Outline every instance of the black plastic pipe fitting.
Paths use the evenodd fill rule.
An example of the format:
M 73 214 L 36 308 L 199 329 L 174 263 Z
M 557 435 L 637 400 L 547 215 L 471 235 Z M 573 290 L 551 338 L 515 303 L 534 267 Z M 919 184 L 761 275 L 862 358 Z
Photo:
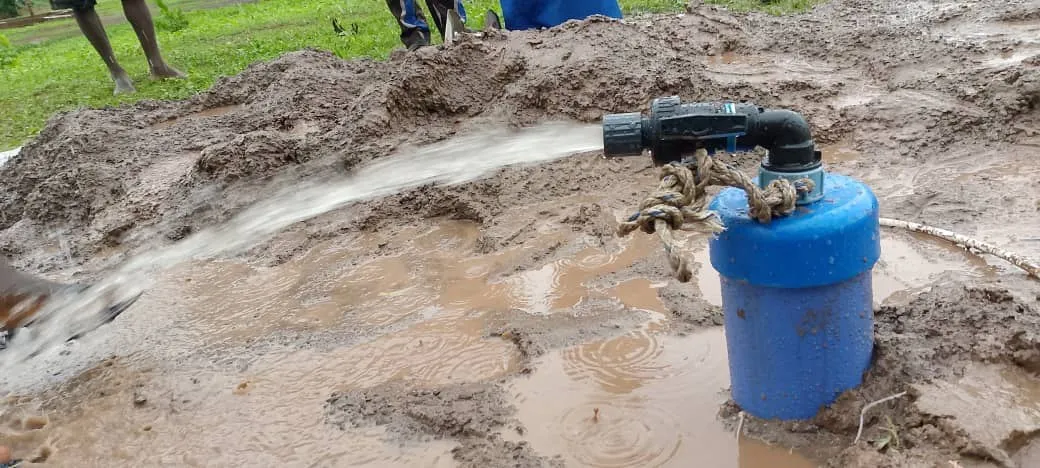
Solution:
M 711 152 L 722 150 L 732 152 L 752 149 L 759 146 L 769 150 L 769 156 L 762 164 L 764 168 L 776 172 L 803 172 L 821 167 L 821 153 L 816 150 L 809 125 L 803 116 L 791 110 L 762 108 L 749 103 L 682 103 L 678 96 L 653 99 L 649 116 L 638 113 L 608 114 L 603 119 L 604 154 L 609 157 L 642 155 L 643 150 L 650 150 L 652 158 L 657 165 L 680 161 L 701 147 Z

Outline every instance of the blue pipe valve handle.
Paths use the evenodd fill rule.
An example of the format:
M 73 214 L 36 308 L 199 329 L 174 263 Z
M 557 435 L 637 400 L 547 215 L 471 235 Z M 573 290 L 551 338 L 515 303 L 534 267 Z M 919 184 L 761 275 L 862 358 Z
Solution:
M 605 153 L 608 157 L 638 155 L 648 148 L 656 165 L 679 161 L 700 147 L 713 151 L 760 146 L 769 150 L 769 156 L 762 162 L 756 182 L 763 187 L 776 178 L 796 179 L 807 177 L 819 182 L 815 192 L 799 199 L 795 213 L 763 223 L 749 217 L 746 192 L 735 188 L 724 188 L 709 205 L 727 229 L 709 241 L 710 264 L 720 273 L 732 397 L 743 410 L 758 418 L 788 420 L 810 419 L 845 391 L 860 386 L 873 354 L 873 302 L 871 273 L 880 255 L 879 205 L 874 193 L 864 183 L 842 175 L 825 173 L 805 119 L 793 111 L 764 109 L 748 104 L 681 103 L 673 96 L 652 101 L 649 118 L 636 114 L 616 114 L 603 117 Z

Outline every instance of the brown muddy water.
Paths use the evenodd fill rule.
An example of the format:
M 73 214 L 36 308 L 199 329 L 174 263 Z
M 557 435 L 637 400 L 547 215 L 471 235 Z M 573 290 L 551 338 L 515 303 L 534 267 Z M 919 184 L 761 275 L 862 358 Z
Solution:
M 1036 0 L 930 2 L 831 0 L 798 17 L 735 13 L 697 3 L 682 15 L 656 15 L 620 22 L 597 19 L 546 30 L 466 37 L 451 46 L 394 54 L 386 61 L 342 60 L 329 53 L 307 49 L 256 65 L 187 100 L 72 112 L 57 116 L 0 171 L 0 249 L 19 268 L 60 280 L 105 281 L 113 276 L 146 291 L 138 303 L 110 324 L 70 344 L 64 320 L 38 340 L 48 350 L 0 374 L 0 442 L 19 456 L 57 466 L 629 466 L 1026 467 L 1040 466 L 1040 426 L 1033 392 L 1040 370 L 1040 288 L 1010 264 L 926 237 L 886 229 L 875 277 L 877 359 L 861 387 L 846 393 L 812 421 L 789 425 L 745 418 L 744 435 L 736 437 L 739 410 L 730 405 L 718 289 L 702 236 L 686 239 L 698 268 L 690 284 L 674 281 L 657 240 L 641 234 L 619 240 L 614 229 L 658 183 L 648 159 L 605 160 L 585 139 L 604 113 L 644 110 L 652 98 L 674 94 L 691 101 L 730 99 L 795 110 L 807 117 L 829 170 L 865 180 L 877 193 L 883 216 L 943 227 L 1034 258 L 1039 256 L 1040 84 Z M 578 120 L 528 147 L 479 130 Z M 870 409 L 860 443 L 853 444 L 864 405 L 903 392 L 908 395 Z M 761 162 L 746 155 L 719 155 L 749 173 Z M 394 157 L 439 144 L 420 158 Z M 578 156 L 542 158 L 546 148 Z
M 656 292 L 662 286 L 645 278 L 603 282 L 659 248 L 654 237 L 640 234 L 622 242 L 617 249 L 583 248 L 564 258 L 515 272 L 528 251 L 541 249 L 574 234 L 552 230 L 522 246 L 484 254 L 473 254 L 481 236 L 479 225 L 466 221 L 445 221 L 430 227 L 410 227 L 390 236 L 373 233 L 327 242 L 280 266 L 262 267 L 229 260 L 194 263 L 166 274 L 154 287 L 152 296 L 177 300 L 143 299 L 140 308 L 159 323 L 172 323 L 189 342 L 157 343 L 128 357 L 107 361 L 75 379 L 47 400 L 9 398 L 0 439 L 15 449 L 58 465 L 187 466 L 234 466 L 259 463 L 330 466 L 454 466 L 451 440 L 396 442 L 379 427 L 342 431 L 322 423 L 323 403 L 333 391 L 371 387 L 400 379 L 419 388 L 495 379 L 531 368 L 506 387 L 525 434 L 506 434 L 507 438 L 526 441 L 540 454 L 561 456 L 568 466 L 621 467 L 625 466 L 810 467 L 816 464 L 791 449 L 738 437 L 716 417 L 728 385 L 724 334 L 716 328 L 679 336 L 667 332 L 668 310 Z M 604 301 L 621 310 L 642 311 L 649 319 L 634 330 L 550 352 L 530 363 L 507 338 L 489 335 L 488 320 L 498 314 L 564 315 L 588 301 Z M 885 260 L 875 275 L 879 299 L 926 283 L 944 270 L 955 269 L 989 275 L 989 267 L 964 254 L 931 261 L 929 253 L 948 249 L 927 239 L 885 235 Z M 271 337 L 301 333 L 315 338 L 348 330 L 358 335 L 356 341 L 328 338 L 324 346 L 303 348 Z M 688 288 L 700 287 L 711 302 L 718 302 L 718 278 L 708 266 Z M 202 344 L 213 361 L 201 360 L 183 347 Z M 371 256 L 381 248 L 393 247 L 393 256 Z
M 151 129 L 165 129 L 173 126 L 183 119 L 192 119 L 199 120 L 211 117 L 219 117 L 238 110 L 241 110 L 243 106 L 239 105 L 229 105 L 225 106 L 219 106 L 202 110 L 183 117 L 176 117 L 172 119 L 160 122 L 152 125 Z

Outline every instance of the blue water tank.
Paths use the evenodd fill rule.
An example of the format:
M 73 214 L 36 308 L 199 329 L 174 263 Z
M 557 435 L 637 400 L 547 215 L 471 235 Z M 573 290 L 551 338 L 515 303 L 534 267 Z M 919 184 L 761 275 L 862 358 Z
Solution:
M 721 191 L 710 205 L 727 229 L 709 242 L 711 264 L 720 274 L 733 400 L 744 410 L 758 418 L 787 420 L 810 419 L 845 391 L 859 386 L 871 360 L 873 348 L 873 303 L 871 272 L 880 255 L 879 211 L 877 199 L 868 186 L 847 176 L 825 174 L 823 199 L 798 207 L 792 215 L 761 223 L 749 217 L 746 192 L 731 188 Z
M 506 28 L 510 30 L 521 30 L 553 27 L 570 20 L 582 20 L 593 15 L 603 15 L 608 17 L 620 19 L 623 15 L 617 0 L 501 0 L 500 4 L 502 9 Z

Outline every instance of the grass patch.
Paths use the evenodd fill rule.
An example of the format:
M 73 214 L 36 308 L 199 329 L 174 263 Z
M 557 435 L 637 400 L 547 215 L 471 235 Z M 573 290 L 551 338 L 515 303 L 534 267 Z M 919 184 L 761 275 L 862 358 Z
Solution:
M 777 15 L 790 14 L 808 10 L 814 6 L 823 2 L 825 0 L 709 0 L 705 3 L 719 4 L 735 11 L 745 11 L 758 10 Z
M 673 12 L 679 12 L 684 11 L 687 1 L 683 0 L 632 0 L 628 1 L 621 1 L 623 14 L 628 15 L 648 13 Z
M 69 19 L 56 20 L 25 27 L 3 31 L 14 44 L 26 44 L 41 43 L 66 38 L 79 37 L 80 33 L 74 19 Z M 249 0 L 163 0 L 169 9 L 188 11 L 221 7 L 236 3 L 241 3 Z M 125 23 L 121 1 L 115 0 L 98 1 L 96 9 L 104 24 L 108 26 Z M 36 2 L 37 6 L 35 13 L 39 15 L 52 12 L 48 1 Z M 157 23 L 161 14 L 161 10 L 155 0 L 148 0 Z
M 167 32 L 175 32 L 180 31 L 188 27 L 189 22 L 184 11 L 180 8 L 172 7 L 168 6 L 164 0 L 155 0 L 160 13 L 154 20 L 155 26 L 157 30 Z
M 12 45 L 10 41 L 2 34 L 0 34 L 0 70 L 14 66 L 20 53 L 20 49 Z
M 189 73 L 188 80 L 155 82 L 148 79 L 148 67 L 132 29 L 125 23 L 111 24 L 107 28 L 116 56 L 134 80 L 138 90 L 133 96 L 112 96 L 112 84 L 101 61 L 71 20 L 56 21 L 4 32 L 14 45 L 2 53 L 10 63 L 0 70 L 0 116 L 0 149 L 17 146 L 37 133 L 53 113 L 82 107 L 101 107 L 129 103 L 144 99 L 181 99 L 209 88 L 218 77 L 237 74 L 251 63 L 272 59 L 286 52 L 311 47 L 330 51 L 343 58 L 367 57 L 384 58 L 395 48 L 400 47 L 398 27 L 382 1 L 330 0 L 262 0 L 252 3 L 231 3 L 227 0 L 164 0 L 169 15 L 150 4 L 158 23 L 170 15 L 178 24 L 157 32 L 161 47 L 169 63 Z M 674 0 L 621 0 L 626 15 L 638 12 L 681 11 L 685 2 Z M 781 12 L 814 4 L 812 0 L 781 0 L 765 6 L 757 0 L 715 0 L 734 8 L 766 7 L 772 11 Z M 500 11 L 495 0 L 466 1 L 469 25 L 482 25 L 484 12 L 491 8 Z M 97 3 L 99 13 L 109 24 L 122 16 L 120 1 L 110 0 Z M 336 19 L 349 31 L 352 24 L 358 24 L 358 33 L 339 36 L 332 30 L 332 19 Z

